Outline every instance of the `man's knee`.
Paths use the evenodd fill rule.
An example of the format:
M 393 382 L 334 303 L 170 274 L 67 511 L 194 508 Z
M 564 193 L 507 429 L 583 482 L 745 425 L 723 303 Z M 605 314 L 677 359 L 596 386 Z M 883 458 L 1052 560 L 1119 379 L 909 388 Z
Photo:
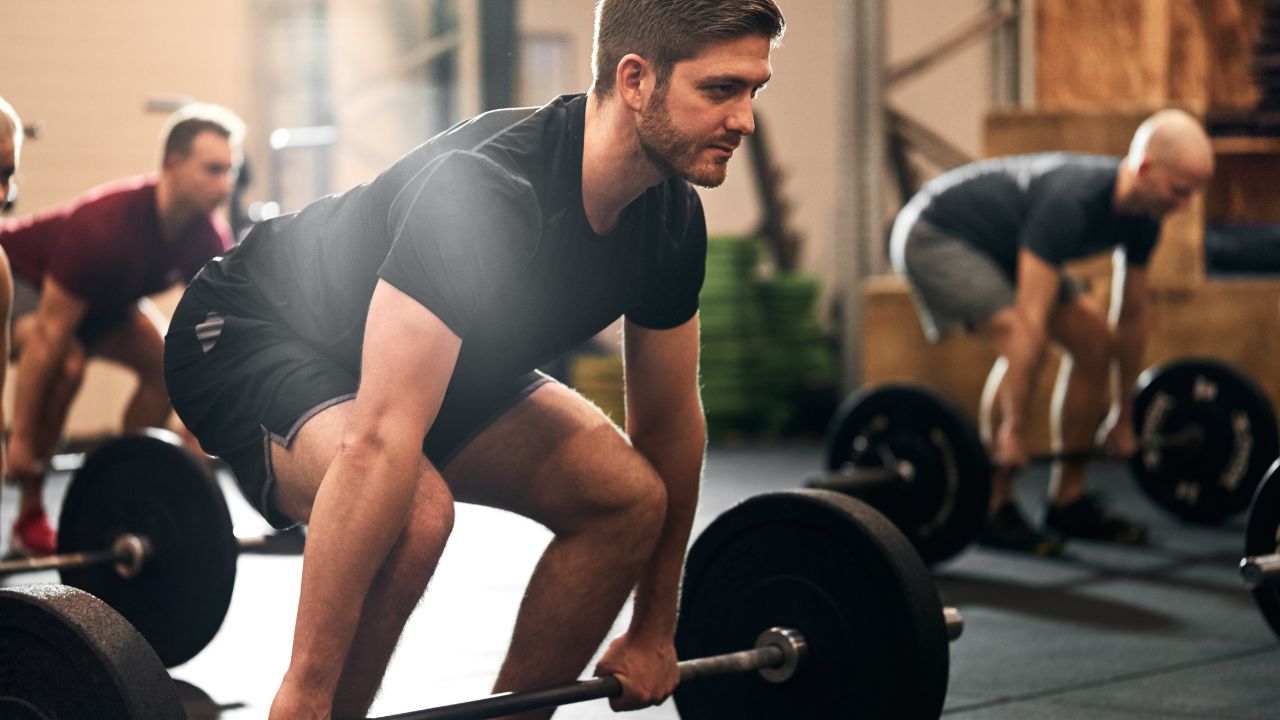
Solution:
M 593 454 L 591 461 L 573 471 L 566 479 L 566 504 L 559 527 L 551 527 L 557 534 L 572 533 L 591 526 L 605 526 L 626 533 L 641 541 L 651 536 L 656 539 L 665 519 L 667 500 L 665 483 L 650 463 L 634 449 L 622 442 L 605 439 L 608 449 Z
M 453 499 L 446 494 L 430 493 L 418 500 L 418 504 L 392 550 L 396 575 L 410 582 L 420 583 L 423 587 L 434 572 L 436 565 L 453 530 L 455 517 Z
M 1076 340 L 1066 350 L 1071 359 L 1073 370 L 1091 377 L 1105 379 L 1108 373 L 1115 355 L 1116 341 L 1114 332 L 1107 326 Z
M 86 373 L 87 361 L 85 353 L 73 344 L 62 359 L 57 379 L 59 389 L 64 393 L 73 393 L 80 387 Z

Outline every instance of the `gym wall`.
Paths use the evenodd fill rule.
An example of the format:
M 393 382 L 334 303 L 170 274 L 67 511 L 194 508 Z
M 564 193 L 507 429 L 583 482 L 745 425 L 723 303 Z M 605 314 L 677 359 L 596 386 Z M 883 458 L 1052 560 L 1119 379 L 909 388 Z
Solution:
M 258 88 L 269 61 L 261 27 L 271 8 L 312 6 L 319 0 L 226 0 L 216 3 L 166 3 L 153 0 L 6 2 L 0 32 L 1 92 L 28 121 L 42 124 L 43 137 L 24 146 L 19 214 L 30 213 L 69 198 L 99 182 L 156 168 L 158 135 L 165 114 L 143 112 L 148 97 L 168 93 L 221 103 L 240 113 L 250 125 L 246 148 L 254 164 L 249 199 L 267 199 L 271 181 L 265 128 L 259 120 L 266 102 Z M 837 228 L 836 190 L 846 173 L 836 166 L 838 100 L 846 74 L 837 64 L 840 0 L 781 0 L 790 25 L 782 47 L 773 57 L 775 82 L 759 97 L 758 110 L 769 122 L 774 153 L 786 174 L 782 190 L 795 208 L 794 225 L 805 239 L 801 268 L 816 273 L 828 291 L 833 281 L 834 242 L 848 236 Z M 977 156 L 980 149 L 980 121 L 989 96 L 989 46 L 979 42 L 937 68 L 896 90 L 892 100 L 961 148 Z M 520 103 L 541 103 L 553 93 L 578 91 L 588 86 L 592 23 L 590 0 L 519 0 L 518 21 L 522 38 L 561 38 L 556 53 L 565 68 L 539 83 L 542 98 L 516 94 Z M 368 124 L 381 115 L 370 108 L 347 107 L 334 110 L 339 128 L 359 126 L 359 146 L 334 148 L 328 191 L 337 191 L 365 180 L 385 162 L 425 139 L 386 112 L 375 127 Z M 987 7 L 987 0 L 896 0 L 884 4 L 889 62 L 914 54 Z M 366 4 L 347 0 L 329 0 L 332 82 L 346 86 L 389 63 L 384 36 L 349 13 Z M 96 361 L 72 410 L 68 431 L 74 437 L 114 432 L 132 385 L 127 375 Z M 754 185 L 746 157 L 738 157 L 723 188 L 702 193 L 712 233 L 751 233 L 760 220 Z M 171 307 L 176 297 L 157 298 L 163 310 Z M 11 408 L 12 382 L 4 402 Z

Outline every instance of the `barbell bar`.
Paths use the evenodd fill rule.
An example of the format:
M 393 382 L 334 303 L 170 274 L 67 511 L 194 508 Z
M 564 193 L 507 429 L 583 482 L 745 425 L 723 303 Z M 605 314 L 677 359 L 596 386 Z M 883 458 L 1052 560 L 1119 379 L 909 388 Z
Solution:
M 623 691 L 622 683 L 612 674 L 544 689 L 495 694 L 489 697 L 431 709 L 385 716 L 376 720 L 478 720 L 498 717 L 533 710 L 567 705 L 597 699 L 619 697 Z M 696 679 L 724 675 L 756 672 L 769 683 L 780 683 L 788 681 L 804 663 L 808 654 L 808 645 L 802 633 L 793 629 L 774 627 L 761 633 L 752 649 L 686 660 L 678 663 L 680 683 Z
M 1269 469 L 1257 489 L 1250 506 L 1244 533 L 1243 556 L 1239 568 L 1245 583 L 1250 589 L 1256 604 L 1264 619 L 1275 634 L 1280 638 L 1280 460 L 1276 460 Z
M 16 558 L 0 561 L 0 578 L 39 571 L 89 568 L 104 565 L 112 565 L 117 573 L 126 579 L 136 576 L 155 555 L 154 546 L 146 536 L 125 532 L 115 537 L 108 548 L 78 552 L 56 553 L 52 555 L 24 558 Z M 233 538 L 238 552 L 249 552 L 267 547 L 286 535 L 277 534 Z
M 806 482 L 807 486 L 845 492 L 863 490 L 875 487 L 892 487 L 900 483 L 912 483 L 917 477 L 916 465 L 910 461 L 891 457 L 883 467 L 864 467 L 846 465 L 836 470 L 810 477 Z M 1165 435 L 1141 439 L 1138 452 L 1159 451 L 1171 449 L 1195 449 L 1203 443 L 1204 434 L 1202 430 L 1192 427 Z M 1103 447 L 1038 454 L 1029 457 L 1030 463 L 1086 461 L 1112 458 Z

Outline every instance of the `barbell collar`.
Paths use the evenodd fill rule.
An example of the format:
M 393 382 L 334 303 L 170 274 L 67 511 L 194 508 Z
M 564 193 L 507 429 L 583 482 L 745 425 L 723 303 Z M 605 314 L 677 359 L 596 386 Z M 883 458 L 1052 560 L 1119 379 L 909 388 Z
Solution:
M 1275 581 L 1280 575 L 1280 552 L 1267 555 L 1245 557 L 1240 562 L 1240 571 L 1246 585 L 1251 589 L 1255 589 L 1264 584 Z
M 616 697 L 622 694 L 622 684 L 613 674 L 550 688 L 497 694 L 481 699 L 425 710 L 385 716 L 377 720 L 477 720 L 504 716 L 537 709 L 562 706 L 595 699 Z M 789 678 L 807 655 L 807 644 L 800 632 L 786 628 L 771 628 L 760 635 L 754 649 L 678 662 L 681 683 L 699 677 L 775 669 L 786 674 L 781 681 Z
M 953 642 L 957 640 L 962 636 L 964 628 L 964 621 L 962 616 L 958 609 L 954 607 L 943 607 L 943 613 L 947 636 L 949 641 Z
M 148 559 L 152 556 L 153 550 L 152 544 L 146 537 L 131 533 L 123 533 L 116 538 L 112 546 L 112 552 L 115 556 L 116 560 L 114 567 L 121 576 L 128 579 L 135 577 L 140 573 Z

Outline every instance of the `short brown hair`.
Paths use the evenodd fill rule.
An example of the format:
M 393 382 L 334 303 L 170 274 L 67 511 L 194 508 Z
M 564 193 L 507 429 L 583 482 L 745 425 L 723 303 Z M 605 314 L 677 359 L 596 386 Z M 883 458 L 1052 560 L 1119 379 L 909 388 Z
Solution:
M 616 67 L 625 55 L 635 53 L 653 65 L 659 86 L 665 85 L 675 64 L 694 56 L 709 42 L 732 39 L 753 34 L 767 37 L 776 46 L 785 31 L 785 21 L 774 0 L 598 0 L 596 5 L 594 46 L 592 56 L 593 92 L 599 100 L 613 91 Z
M 194 138 L 204 132 L 213 132 L 229 140 L 233 146 L 239 146 L 245 130 L 243 121 L 231 111 L 223 107 L 208 103 L 191 103 L 172 114 L 168 120 L 162 133 L 164 140 L 162 162 L 174 153 L 184 158 L 190 154 Z

